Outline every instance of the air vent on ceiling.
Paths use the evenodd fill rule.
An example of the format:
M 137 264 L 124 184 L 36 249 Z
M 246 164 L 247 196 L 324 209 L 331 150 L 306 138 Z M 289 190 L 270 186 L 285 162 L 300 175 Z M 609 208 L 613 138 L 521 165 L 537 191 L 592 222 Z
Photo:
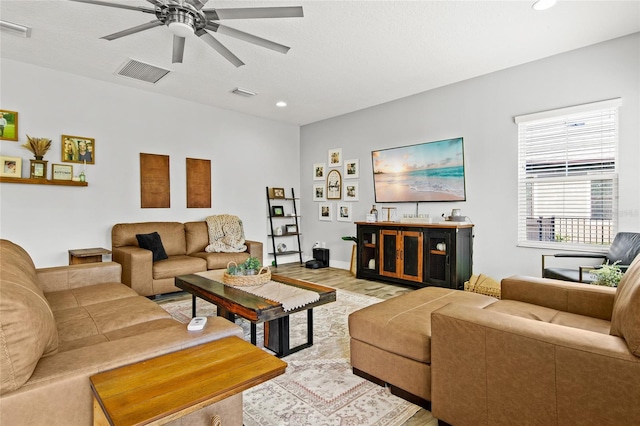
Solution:
M 134 60 L 129 60 L 116 74 L 123 76 L 155 84 L 171 71 L 152 65 Z

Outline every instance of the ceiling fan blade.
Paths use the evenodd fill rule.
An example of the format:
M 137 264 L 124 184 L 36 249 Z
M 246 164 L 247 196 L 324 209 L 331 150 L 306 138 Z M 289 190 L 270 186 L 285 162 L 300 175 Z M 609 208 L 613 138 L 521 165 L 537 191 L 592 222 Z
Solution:
M 77 2 L 97 5 L 125 9 L 145 12 L 146 13 L 150 13 L 155 14 L 155 9 L 151 9 L 140 6 L 133 6 L 116 3 L 104 1 L 96 0 L 69 0 L 72 1 Z
M 155 20 L 148 23 L 143 24 L 124 30 L 102 37 L 101 38 L 111 41 L 119 38 L 137 33 L 146 30 L 160 26 L 164 25 L 161 21 Z
M 174 34 L 173 41 L 172 63 L 183 63 L 183 58 L 185 43 L 185 38 L 175 35 Z
M 202 9 L 202 7 L 206 4 L 208 0 L 184 0 L 198 10 Z
M 250 8 L 238 8 L 216 9 L 203 10 L 208 20 L 244 19 L 278 18 L 303 17 L 303 8 L 300 6 L 293 6 L 291 7 L 272 7 Z
M 210 34 L 202 28 L 194 33 L 199 37 L 211 47 L 224 57 L 235 66 L 239 67 L 245 64 L 223 45 Z
M 290 50 L 290 47 L 250 34 L 233 28 L 218 24 L 213 22 L 209 22 L 206 27 L 209 30 L 250 43 L 285 54 Z

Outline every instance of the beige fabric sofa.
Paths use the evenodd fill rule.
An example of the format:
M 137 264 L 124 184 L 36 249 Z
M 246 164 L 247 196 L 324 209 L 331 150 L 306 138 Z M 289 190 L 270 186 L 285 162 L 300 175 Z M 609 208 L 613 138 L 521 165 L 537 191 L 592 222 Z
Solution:
M 529 277 L 514 277 L 502 280 L 502 300 L 479 294 L 429 287 L 357 311 L 349 317 L 352 365 L 355 372 L 377 382 L 391 384 L 393 392 L 431 409 L 436 418 L 453 425 L 574 424 L 640 425 L 640 282 L 640 255 L 626 273 L 618 289 Z
M 210 318 L 205 329 L 196 333 L 189 331 L 155 303 L 142 296 L 120 282 L 121 265 L 111 262 L 36 269 L 30 257 L 21 247 L 7 240 L 0 240 L 0 425 L 91 425 L 93 410 L 89 377 L 99 372 L 232 335 L 242 336 L 242 328 L 222 318 Z M 210 413 L 221 413 L 224 424 L 242 425 L 242 398 L 240 394 L 192 415 L 186 421 L 190 424 L 209 424 Z
M 209 270 L 226 268 L 230 260 L 242 264 L 250 255 L 263 261 L 263 246 L 261 242 L 246 240 L 247 251 L 242 253 L 208 253 L 204 251 L 209 242 L 209 235 L 206 221 L 185 223 L 175 222 L 149 222 L 116 224 L 112 228 L 112 259 L 122 265 L 122 281 L 142 296 L 151 296 L 180 291 L 173 283 L 176 276 Z M 139 247 L 136 235 L 158 232 L 169 259 L 153 262 L 151 251 Z

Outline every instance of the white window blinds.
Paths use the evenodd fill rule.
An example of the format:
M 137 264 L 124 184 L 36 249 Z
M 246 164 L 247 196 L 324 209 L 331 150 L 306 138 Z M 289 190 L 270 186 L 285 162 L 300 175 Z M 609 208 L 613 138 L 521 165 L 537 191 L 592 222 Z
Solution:
M 619 99 L 517 117 L 519 150 L 518 199 L 518 244 L 551 247 L 565 245 L 575 248 L 580 246 L 609 245 L 617 230 L 617 172 L 618 108 L 620 104 Z

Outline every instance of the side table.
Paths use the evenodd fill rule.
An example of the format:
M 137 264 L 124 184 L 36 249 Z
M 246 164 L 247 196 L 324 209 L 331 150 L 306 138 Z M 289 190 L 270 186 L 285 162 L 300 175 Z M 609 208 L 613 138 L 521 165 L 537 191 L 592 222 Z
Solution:
M 179 418 L 285 373 L 287 363 L 237 337 L 224 338 L 97 374 L 90 378 L 94 402 L 94 425 L 137 425 L 162 424 Z
M 87 249 L 74 249 L 68 250 L 69 256 L 69 265 L 102 262 L 102 256 L 105 255 L 111 254 L 110 250 L 102 248 L 89 248 Z

